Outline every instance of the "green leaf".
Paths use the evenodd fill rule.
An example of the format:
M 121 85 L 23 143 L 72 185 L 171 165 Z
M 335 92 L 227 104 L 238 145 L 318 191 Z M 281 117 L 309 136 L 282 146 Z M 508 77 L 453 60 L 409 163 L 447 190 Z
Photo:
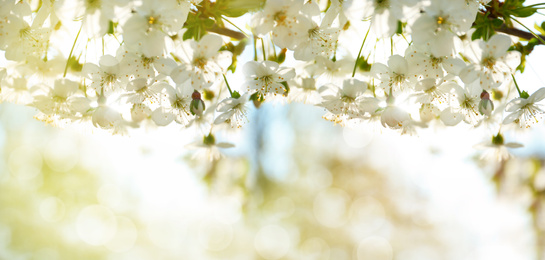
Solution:
M 536 24 L 534 24 L 534 29 L 536 29 L 537 30 L 539 34 L 545 35 L 545 29 L 544 24 L 545 26 L 545 22 L 544 22 L 540 25 L 542 26 L 540 26 Z
M 482 36 L 482 34 L 483 28 L 477 28 L 473 33 L 471 37 L 472 42 L 473 41 L 481 38 Z
M 204 35 L 205 35 L 209 28 L 215 25 L 215 21 L 199 13 L 192 13 L 190 12 L 187 18 L 186 22 L 184 26 L 187 30 L 183 35 L 183 40 L 193 39 L 198 41 Z
M 503 24 L 504 23 L 503 20 L 496 18 L 491 21 L 491 22 L 494 27 L 497 28 L 501 27 Z
M 519 8 L 511 10 L 510 12 L 513 16 L 518 17 L 528 17 L 536 13 L 537 11 L 537 9 L 536 8 L 528 7 L 521 7 L 523 8 Z

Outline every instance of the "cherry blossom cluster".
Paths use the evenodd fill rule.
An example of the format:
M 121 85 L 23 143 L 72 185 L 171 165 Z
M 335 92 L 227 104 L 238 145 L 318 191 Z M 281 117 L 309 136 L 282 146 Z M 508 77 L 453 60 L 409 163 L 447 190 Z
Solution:
M 211 159 L 218 158 L 217 148 L 232 147 L 227 143 L 216 143 L 215 132 L 241 127 L 248 122 L 247 112 L 250 106 L 258 107 L 265 102 L 302 102 L 325 108 L 324 118 L 340 125 L 373 124 L 402 133 L 417 134 L 419 129 L 464 124 L 490 132 L 492 137 L 488 145 L 502 151 L 507 147 L 518 147 L 503 142 L 502 132 L 518 128 L 527 128 L 541 121 L 543 114 L 540 103 L 545 97 L 545 87 L 531 93 L 520 89 L 515 80 L 515 71 L 524 71 L 524 60 L 534 47 L 545 43 L 536 33 L 530 31 L 535 37 L 522 41 L 513 36 L 520 19 L 537 13 L 537 7 L 523 5 L 525 1 L 473 0 L 219 0 L 114 0 L 110 1 L 88 0 L 0 0 L 0 48 L 6 58 L 0 68 L 0 100 L 27 105 L 40 110 L 36 118 L 55 125 L 87 124 L 116 133 L 125 133 L 136 128 L 174 124 L 197 130 L 198 146 L 206 148 Z M 498 158 L 506 158 L 503 151 Z

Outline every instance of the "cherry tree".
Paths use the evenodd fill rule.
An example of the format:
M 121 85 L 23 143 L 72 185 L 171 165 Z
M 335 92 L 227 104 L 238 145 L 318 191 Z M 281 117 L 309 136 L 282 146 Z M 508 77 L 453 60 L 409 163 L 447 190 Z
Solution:
M 527 86 L 518 86 L 516 78 L 524 72 L 526 59 L 536 47 L 545 43 L 543 25 L 528 28 L 521 20 L 538 14 L 544 4 L 526 4 L 524 0 L 429 0 L 425 1 L 409 0 L 324 0 L 320 1 L 300 0 L 193 0 L 137 1 L 121 0 L 106 2 L 85 0 L 65 1 L 29 1 L 1 0 L 0 47 L 5 59 L 0 68 L 1 100 L 34 107 L 38 110 L 37 119 L 58 126 L 70 124 L 102 129 L 115 134 L 129 134 L 139 128 L 155 125 L 159 127 L 176 124 L 184 128 L 195 128 L 196 138 L 205 149 L 216 149 L 215 134 L 228 128 L 242 128 L 248 121 L 248 109 L 270 102 L 302 102 L 321 107 L 326 111 L 323 118 L 346 127 L 379 123 L 384 129 L 417 136 L 422 128 L 452 127 L 463 123 L 490 136 L 490 147 L 500 151 L 497 161 L 509 158 L 504 149 L 520 147 L 503 141 L 503 133 L 531 127 L 542 120 L 543 88 L 527 91 Z M 216 151 L 210 158 L 218 158 Z

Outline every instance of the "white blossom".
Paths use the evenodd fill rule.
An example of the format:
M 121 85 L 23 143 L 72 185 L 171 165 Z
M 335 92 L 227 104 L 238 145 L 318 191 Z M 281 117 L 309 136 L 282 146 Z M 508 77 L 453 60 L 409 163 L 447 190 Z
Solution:
M 508 124 L 514 122 L 518 123 L 521 128 L 528 128 L 532 125 L 539 122 L 543 117 L 544 112 L 541 108 L 541 104 L 536 104 L 544 99 L 545 99 L 545 88 L 541 88 L 525 99 L 521 97 L 514 99 L 507 103 L 505 111 L 510 112 L 503 121 L 503 124 Z

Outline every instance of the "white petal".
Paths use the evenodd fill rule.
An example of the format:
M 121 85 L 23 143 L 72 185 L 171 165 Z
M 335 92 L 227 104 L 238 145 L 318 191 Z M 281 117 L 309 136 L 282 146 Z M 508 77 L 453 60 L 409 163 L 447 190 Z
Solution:
M 152 112 L 151 119 L 159 126 L 165 126 L 171 123 L 174 119 L 174 115 L 171 113 L 166 112 L 164 108 L 161 107 Z
M 523 112 L 522 110 L 518 110 L 510 114 L 503 120 L 502 124 L 509 124 L 511 123 L 521 116 Z
M 100 56 L 99 65 L 102 67 L 111 67 L 115 66 L 119 64 L 119 62 L 116 58 L 111 55 L 105 55 L 101 57 Z
M 528 100 L 526 99 L 520 98 L 516 98 L 507 103 L 505 111 L 509 112 L 513 112 L 519 109 L 528 103 Z
M 541 88 L 536 91 L 528 98 L 529 102 L 534 103 L 536 103 L 544 99 L 545 97 L 545 88 Z
M 443 123 L 448 126 L 454 126 L 461 122 L 463 118 L 463 115 L 459 113 L 453 112 L 452 109 L 448 108 L 441 112 L 440 118 Z
M 503 145 L 509 148 L 519 148 L 523 147 L 523 145 L 519 143 L 517 143 L 509 142 L 511 143 L 507 143 Z
M 166 58 L 160 58 L 154 62 L 154 68 L 160 73 L 165 75 L 170 76 L 171 72 L 179 65 L 172 59 Z
M 232 117 L 235 112 L 234 110 L 229 110 L 231 111 L 228 111 L 219 115 L 214 121 L 214 124 L 220 124 L 224 123 L 229 119 Z
M 219 148 L 230 148 L 235 147 L 235 145 L 230 143 L 219 142 L 221 143 L 217 143 L 216 146 Z
M 388 61 L 388 65 L 392 71 L 397 73 L 398 74 L 406 74 L 408 71 L 408 64 L 404 57 L 403 57 L 399 55 L 391 55 Z
M 495 34 L 488 40 L 487 45 L 491 47 L 493 47 L 488 51 L 491 51 L 494 58 L 498 58 L 503 56 L 509 48 L 511 44 L 511 38 L 508 36 L 500 34 Z

